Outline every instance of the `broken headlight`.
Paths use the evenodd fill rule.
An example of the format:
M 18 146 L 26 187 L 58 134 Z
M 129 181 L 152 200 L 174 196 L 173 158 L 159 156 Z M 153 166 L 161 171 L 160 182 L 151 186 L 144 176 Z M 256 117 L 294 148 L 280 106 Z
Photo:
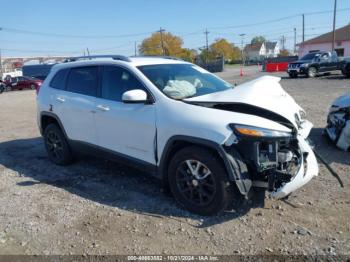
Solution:
M 236 134 L 244 136 L 255 137 L 271 137 L 269 138 L 278 137 L 289 137 L 293 134 L 292 133 L 284 131 L 275 130 L 262 128 L 253 126 L 232 124 L 229 126 L 234 130 Z

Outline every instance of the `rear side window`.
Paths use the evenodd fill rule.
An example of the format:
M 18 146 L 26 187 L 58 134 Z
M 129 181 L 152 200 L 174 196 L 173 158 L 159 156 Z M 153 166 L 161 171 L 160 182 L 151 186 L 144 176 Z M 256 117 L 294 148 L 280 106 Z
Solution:
M 58 71 L 51 81 L 50 83 L 50 87 L 57 89 L 63 90 L 65 89 L 66 79 L 67 75 L 69 71 L 69 69 L 63 69 L 59 71 Z
M 82 67 L 78 68 L 72 68 L 68 76 L 67 87 L 67 91 L 68 91 L 85 95 L 92 96 L 96 96 L 98 84 L 98 68 L 96 67 Z

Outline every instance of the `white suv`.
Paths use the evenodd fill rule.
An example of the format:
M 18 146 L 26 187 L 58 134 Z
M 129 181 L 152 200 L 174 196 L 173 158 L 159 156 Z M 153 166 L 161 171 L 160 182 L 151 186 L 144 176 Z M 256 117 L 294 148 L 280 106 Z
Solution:
M 280 86 L 278 77 L 265 76 L 235 87 L 194 64 L 168 57 L 93 56 L 88 58 L 72 58 L 67 62 L 55 65 L 41 87 L 37 97 L 38 109 L 38 122 L 50 160 L 59 165 L 66 165 L 72 162 L 77 152 L 88 153 L 121 161 L 147 171 L 161 178 L 181 206 L 193 212 L 204 215 L 215 214 L 249 197 L 253 187 L 264 187 L 270 192 L 270 196 L 277 198 L 285 197 L 305 184 L 318 174 L 318 165 L 314 154 L 306 139 L 313 125 L 305 119 L 305 112 Z

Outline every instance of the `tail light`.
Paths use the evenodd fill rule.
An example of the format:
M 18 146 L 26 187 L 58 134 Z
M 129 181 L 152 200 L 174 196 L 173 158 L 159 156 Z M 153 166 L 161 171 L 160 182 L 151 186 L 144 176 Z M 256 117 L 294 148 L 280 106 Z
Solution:
M 38 96 L 40 89 L 41 85 L 36 85 L 36 93 Z
M 41 87 L 43 83 L 41 82 L 37 82 L 36 85 L 36 93 L 38 96 Z

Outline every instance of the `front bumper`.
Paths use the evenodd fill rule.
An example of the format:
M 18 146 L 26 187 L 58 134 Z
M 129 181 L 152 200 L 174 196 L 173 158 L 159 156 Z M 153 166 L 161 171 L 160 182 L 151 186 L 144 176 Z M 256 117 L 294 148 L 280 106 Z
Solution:
M 307 72 L 307 69 L 303 67 L 297 67 L 295 68 L 288 68 L 287 71 L 289 73 L 304 74 L 308 73 Z
M 297 173 L 290 182 L 286 183 L 279 188 L 269 194 L 273 198 L 279 199 L 287 196 L 294 191 L 300 188 L 309 182 L 313 177 L 318 175 L 318 170 L 319 172 L 317 161 L 314 153 L 307 141 L 301 136 L 299 136 L 298 139 L 299 146 L 302 153 L 301 162 L 300 167 Z

